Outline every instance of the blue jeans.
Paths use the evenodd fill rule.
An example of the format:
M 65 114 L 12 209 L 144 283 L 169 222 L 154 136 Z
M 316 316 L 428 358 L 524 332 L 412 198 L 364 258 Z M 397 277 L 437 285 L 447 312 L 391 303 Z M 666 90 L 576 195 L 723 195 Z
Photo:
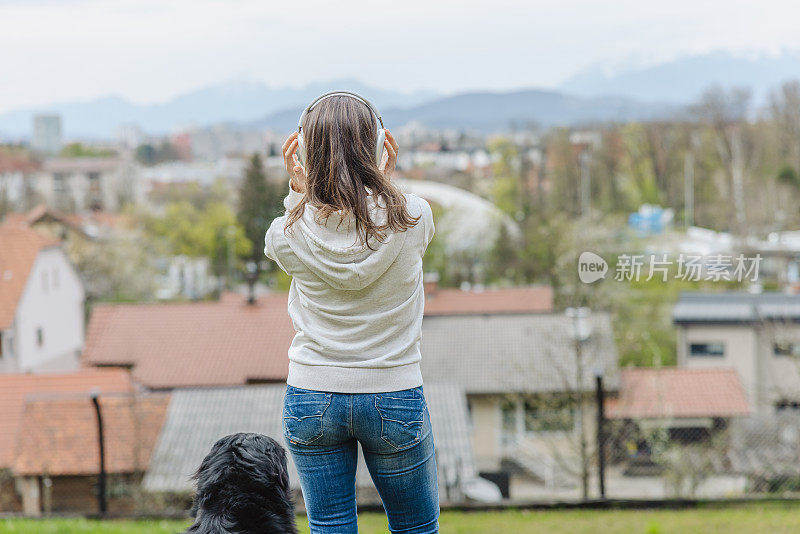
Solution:
M 409 534 L 438 532 L 439 504 L 437 474 L 431 425 L 422 387 L 386 393 L 356 394 L 321 392 L 287 386 L 284 408 L 284 437 L 299 474 L 311 533 L 340 534 L 357 534 L 355 482 L 358 443 L 360 443 L 369 472 L 382 500 L 391 532 Z

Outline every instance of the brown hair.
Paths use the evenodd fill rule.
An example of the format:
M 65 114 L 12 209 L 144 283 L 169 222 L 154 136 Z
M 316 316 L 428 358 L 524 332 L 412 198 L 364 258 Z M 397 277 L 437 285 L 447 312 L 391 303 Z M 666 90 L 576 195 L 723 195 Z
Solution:
M 382 242 L 388 229 L 395 232 L 404 231 L 416 225 L 420 217 L 412 217 L 407 210 L 405 198 L 401 192 L 379 169 L 375 157 L 377 130 L 376 122 L 370 110 L 364 103 L 346 96 L 334 96 L 321 101 L 308 112 L 302 125 L 302 130 L 306 149 L 305 166 L 307 180 L 304 197 L 298 205 L 290 211 L 285 227 L 285 232 L 301 217 L 307 203 L 320 207 L 317 217 L 326 220 L 333 213 L 341 209 L 345 216 L 352 215 L 360 242 L 372 248 L 369 243 L 370 237 Z M 371 219 L 367 201 L 371 195 L 378 206 L 385 207 L 387 215 L 385 224 L 378 225 Z

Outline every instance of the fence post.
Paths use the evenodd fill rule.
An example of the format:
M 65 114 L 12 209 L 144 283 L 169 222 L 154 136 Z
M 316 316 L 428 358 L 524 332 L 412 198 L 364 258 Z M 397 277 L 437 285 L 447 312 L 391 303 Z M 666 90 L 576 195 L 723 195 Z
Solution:
M 604 405 L 605 397 L 603 385 L 603 378 L 602 373 L 597 373 L 596 378 L 597 425 L 597 440 L 598 462 L 598 474 L 600 498 L 604 500 L 606 498 L 605 491 L 605 441 L 604 430 L 605 416 Z
M 107 511 L 106 478 L 105 453 L 104 440 L 104 426 L 99 401 L 99 394 L 96 392 L 92 392 L 91 399 L 94 406 L 97 422 L 98 434 L 99 456 L 98 496 L 99 511 L 101 516 L 105 515 Z

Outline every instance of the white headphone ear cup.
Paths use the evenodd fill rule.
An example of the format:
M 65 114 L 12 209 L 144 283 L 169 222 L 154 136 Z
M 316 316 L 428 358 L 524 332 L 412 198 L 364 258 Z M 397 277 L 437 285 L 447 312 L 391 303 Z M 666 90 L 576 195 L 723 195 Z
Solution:
M 381 162 L 383 153 L 385 149 L 384 144 L 386 139 L 386 135 L 385 130 L 382 128 L 378 130 L 376 145 L 376 164 L 379 166 Z
M 298 137 L 298 146 L 296 152 L 299 161 L 301 165 L 305 166 L 306 154 L 306 150 L 304 142 L 303 134 L 299 132 Z

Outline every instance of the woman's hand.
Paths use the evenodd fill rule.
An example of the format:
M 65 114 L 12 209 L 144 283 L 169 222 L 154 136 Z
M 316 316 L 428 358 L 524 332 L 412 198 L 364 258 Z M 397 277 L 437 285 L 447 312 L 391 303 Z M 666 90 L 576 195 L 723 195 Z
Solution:
M 397 155 L 399 151 L 399 146 L 389 130 L 385 130 L 386 136 L 384 143 L 385 150 L 384 151 L 379 169 L 386 179 L 391 179 L 395 169 L 397 160 Z
M 295 191 L 301 193 L 305 193 L 306 183 L 306 176 L 305 171 L 299 161 L 296 153 L 298 146 L 298 132 L 293 132 L 282 146 L 285 167 L 290 177 L 290 187 Z

